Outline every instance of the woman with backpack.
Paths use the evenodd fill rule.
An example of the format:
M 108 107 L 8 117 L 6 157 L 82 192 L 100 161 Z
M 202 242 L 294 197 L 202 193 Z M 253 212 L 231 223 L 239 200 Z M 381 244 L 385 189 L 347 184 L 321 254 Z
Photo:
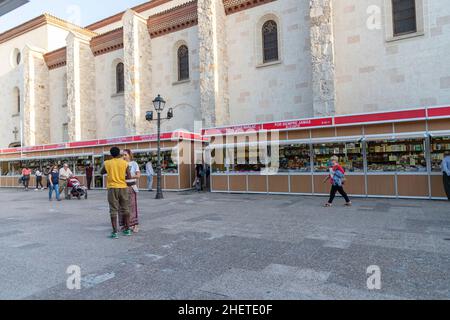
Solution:
M 345 171 L 343 167 L 339 163 L 339 159 L 337 156 L 333 156 L 330 160 L 331 160 L 332 166 L 330 169 L 330 173 L 324 181 L 324 183 L 329 180 L 330 180 L 332 186 L 331 188 L 329 201 L 325 205 L 325 207 L 331 207 L 337 192 L 339 192 L 344 198 L 346 202 L 345 206 L 351 206 L 352 204 L 347 194 L 344 190 L 343 186 L 345 181 Z

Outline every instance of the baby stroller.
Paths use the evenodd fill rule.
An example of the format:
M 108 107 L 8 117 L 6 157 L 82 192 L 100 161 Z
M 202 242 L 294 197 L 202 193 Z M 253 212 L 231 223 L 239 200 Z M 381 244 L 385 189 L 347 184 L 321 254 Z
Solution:
M 79 199 L 83 196 L 86 200 L 88 197 L 87 188 L 81 184 L 79 180 L 75 177 L 71 177 L 68 181 L 68 188 L 70 188 L 68 197 L 69 201 L 72 197 Z

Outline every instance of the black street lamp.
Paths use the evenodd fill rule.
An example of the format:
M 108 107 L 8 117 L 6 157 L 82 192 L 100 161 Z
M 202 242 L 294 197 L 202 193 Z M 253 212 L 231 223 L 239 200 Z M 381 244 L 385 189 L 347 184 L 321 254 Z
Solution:
M 166 103 L 164 99 L 159 95 L 153 100 L 153 105 L 157 113 L 157 188 L 156 199 L 163 199 L 163 195 L 161 185 L 161 149 L 160 145 L 161 129 L 161 120 L 165 120 L 161 118 L 161 113 L 163 112 Z M 146 121 L 153 121 L 153 112 L 149 110 L 146 114 Z M 173 110 L 174 109 L 170 108 L 167 115 L 167 120 L 173 118 Z

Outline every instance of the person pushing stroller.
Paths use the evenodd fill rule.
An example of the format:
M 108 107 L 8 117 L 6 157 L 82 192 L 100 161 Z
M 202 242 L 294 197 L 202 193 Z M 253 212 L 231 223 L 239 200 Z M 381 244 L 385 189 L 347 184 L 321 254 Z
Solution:
M 66 199 L 70 200 L 73 197 L 78 199 L 82 199 L 80 198 L 83 197 L 86 199 L 88 198 L 87 187 L 81 184 L 81 183 L 78 178 L 77 178 L 73 175 L 71 175 L 67 180 L 68 194 L 68 198 Z

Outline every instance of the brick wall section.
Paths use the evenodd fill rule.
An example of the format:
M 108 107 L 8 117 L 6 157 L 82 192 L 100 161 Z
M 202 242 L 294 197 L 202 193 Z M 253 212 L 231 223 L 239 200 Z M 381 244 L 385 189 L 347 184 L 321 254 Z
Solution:
M 158 37 L 163 35 L 177 31 L 195 26 L 198 22 L 197 13 L 197 0 L 188 2 L 169 10 L 159 13 L 148 18 L 148 30 L 152 38 Z
M 66 59 L 67 55 L 66 51 L 66 47 L 59 49 L 45 54 L 44 57 L 46 63 L 50 71 L 57 68 L 66 66 L 67 62 Z
M 123 40 L 123 28 L 120 28 L 95 37 L 91 40 L 90 44 L 92 51 L 95 56 L 107 53 L 111 51 L 122 49 L 124 45 Z

